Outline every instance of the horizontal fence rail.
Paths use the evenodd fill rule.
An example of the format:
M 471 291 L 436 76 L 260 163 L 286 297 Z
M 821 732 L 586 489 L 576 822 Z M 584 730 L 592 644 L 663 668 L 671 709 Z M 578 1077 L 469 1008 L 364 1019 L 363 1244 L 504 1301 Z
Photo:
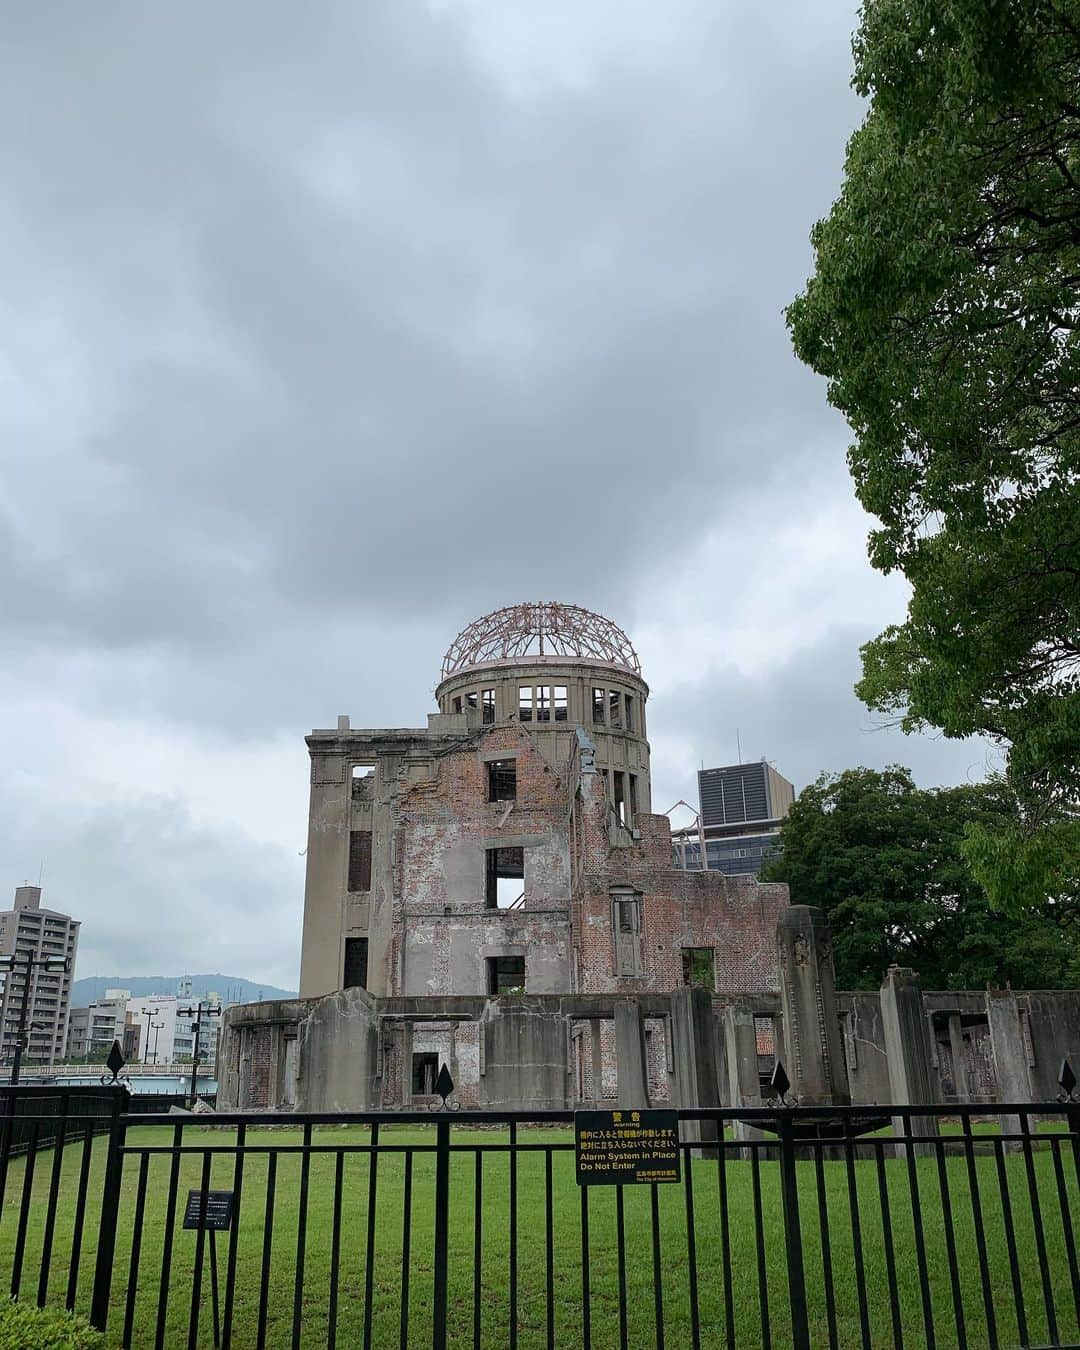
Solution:
M 426 1347 L 749 1348 L 1003 1347 L 1080 1344 L 1080 1109 L 1073 1105 L 976 1107 L 722 1109 L 679 1111 L 679 1183 L 577 1186 L 571 1111 L 194 1115 L 136 1114 L 125 1091 L 98 1091 L 94 1110 L 85 1104 L 28 1113 L 25 1098 L 0 1123 L 29 1129 L 22 1157 L 0 1153 L 0 1273 L 16 1296 L 81 1309 L 124 1347 Z

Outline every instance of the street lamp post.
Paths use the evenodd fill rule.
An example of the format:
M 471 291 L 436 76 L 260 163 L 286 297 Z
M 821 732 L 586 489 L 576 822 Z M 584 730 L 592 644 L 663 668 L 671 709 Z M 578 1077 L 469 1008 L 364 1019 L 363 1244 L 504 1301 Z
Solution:
M 67 971 L 70 967 L 66 957 L 48 956 L 41 957 L 30 954 L 21 955 L 17 952 L 0 955 L 0 971 L 10 974 L 21 967 L 24 971 L 24 982 L 21 999 L 18 1029 L 10 1079 L 11 1086 L 18 1084 L 23 1053 L 27 1041 L 27 1022 L 32 971 L 38 969 L 53 972 Z
M 152 1063 L 156 1066 L 157 1060 L 157 1050 L 160 1030 L 165 1026 L 164 1021 L 159 1021 L 151 1024 L 155 1032 L 154 1043 L 154 1047 L 152 1059 Z
M 141 1057 L 143 1064 L 147 1064 L 149 1057 L 149 1033 L 153 1017 L 156 1015 L 156 1009 L 144 1009 L 139 1016 L 147 1018 L 146 1040 Z
M 220 1005 L 200 1000 L 196 1006 L 177 1010 L 177 1017 L 195 1017 L 190 1096 L 191 1100 L 190 1104 L 193 1109 L 197 1100 L 197 1086 L 198 1068 L 201 1056 L 200 1051 L 201 1027 L 204 1014 L 211 1016 L 220 1016 L 222 1010 Z

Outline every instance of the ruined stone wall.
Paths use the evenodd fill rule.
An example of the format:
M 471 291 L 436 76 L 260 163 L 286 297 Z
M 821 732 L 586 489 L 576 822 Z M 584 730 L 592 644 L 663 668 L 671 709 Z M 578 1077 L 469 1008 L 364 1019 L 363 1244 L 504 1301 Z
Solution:
M 636 841 L 625 830 L 615 846 L 600 851 L 589 837 L 596 834 L 595 814 L 585 802 L 579 816 L 586 823 L 584 856 L 597 870 L 579 877 L 575 906 L 580 991 L 584 992 L 670 991 L 683 985 L 682 948 L 709 948 L 713 949 L 715 987 L 727 994 L 776 991 L 779 987 L 775 923 L 788 902 L 787 885 L 725 876 L 717 872 L 686 872 L 671 865 L 670 822 L 663 816 L 639 816 L 640 841 Z M 631 892 L 641 897 L 641 973 L 635 976 L 617 974 L 612 912 L 614 894 Z

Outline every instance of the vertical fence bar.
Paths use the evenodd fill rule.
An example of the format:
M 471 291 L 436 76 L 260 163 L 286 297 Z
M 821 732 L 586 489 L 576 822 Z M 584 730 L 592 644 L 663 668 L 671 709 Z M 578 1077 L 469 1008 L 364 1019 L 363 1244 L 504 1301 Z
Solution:
M 794 1127 L 790 1111 L 781 1111 L 776 1119 L 780 1146 L 780 1175 L 791 1325 L 792 1344 L 795 1350 L 811 1350 L 806 1299 L 805 1276 L 797 1178 Z
M 518 1300 L 517 1201 L 517 1121 L 511 1120 L 509 1128 L 509 1313 L 509 1335 L 508 1342 L 510 1350 L 516 1350 L 517 1344 Z
M 411 1242 L 412 1176 L 413 1154 L 411 1150 L 405 1154 L 402 1232 L 402 1268 L 399 1329 L 399 1340 L 400 1350 L 407 1350 L 408 1342 L 409 1308 L 409 1289 Z
M 102 1333 L 106 1330 L 113 1269 L 117 1223 L 120 1200 L 124 1157 L 122 1151 L 126 1130 L 121 1121 L 121 1113 L 125 1110 L 128 1096 L 126 1089 L 119 1088 L 112 1091 L 111 1109 L 93 1291 L 90 1319 L 92 1325 Z
M 327 1331 L 327 1350 L 336 1350 L 337 1324 L 341 1243 L 342 1198 L 345 1153 L 339 1149 L 335 1154 L 334 1187 L 332 1206 L 332 1221 Z
M 434 1208 L 433 1297 L 433 1323 L 432 1344 L 433 1350 L 446 1350 L 448 1307 L 448 1223 L 450 1144 L 450 1120 L 440 1116 L 436 1122 L 436 1166 Z
M 655 1338 L 656 1350 L 664 1350 L 665 1340 L 661 1253 L 661 1236 L 659 1216 L 659 1204 L 657 1183 L 650 1183 L 650 1197 L 653 1267 L 655 1327 Z
M 264 1350 L 266 1342 L 267 1318 L 272 1252 L 277 1159 L 277 1153 L 272 1151 L 268 1154 L 265 1199 L 263 1240 L 262 1248 L 257 1326 L 257 1350 Z
M 901 1314 L 899 1303 L 897 1275 L 892 1229 L 887 1173 L 884 1160 L 885 1140 L 873 1140 L 883 1238 L 893 1343 L 895 1350 L 902 1350 L 904 1342 Z
M 700 1316 L 698 1290 L 696 1241 L 696 1228 L 693 1187 L 693 1147 L 687 1144 L 684 1151 L 685 1173 L 684 1193 L 687 1235 L 687 1271 L 691 1321 L 691 1338 L 693 1350 L 700 1350 Z
M 211 1176 L 212 1154 L 207 1149 L 203 1155 L 199 1193 L 198 1214 L 192 1272 L 192 1287 L 189 1314 L 188 1337 L 188 1350 L 197 1350 L 201 1306 L 202 1278 L 206 1240 L 206 1219 Z
M 226 1271 L 226 1282 L 223 1315 L 222 1350 L 231 1350 L 232 1340 L 232 1323 L 235 1299 L 235 1289 L 241 1215 L 241 1206 L 247 1126 L 242 1121 L 237 1128 L 233 1181 L 234 1192 L 232 1226 L 229 1237 L 229 1247 Z
M 1002 1208 L 1003 1226 L 1005 1232 L 1018 1333 L 1020 1344 L 1027 1345 L 1029 1338 L 1023 1289 L 1021 1280 L 1017 1245 L 1012 1213 L 1011 1199 L 1004 1153 L 1004 1141 L 996 1137 L 993 1141 L 997 1178 Z
M 838 1350 L 838 1331 L 833 1280 L 830 1229 L 823 1152 L 822 1146 L 818 1145 L 814 1151 L 815 1176 L 817 1193 L 819 1227 L 822 1257 L 822 1272 L 826 1305 L 827 1330 L 830 1350 Z
M 928 1271 L 920 1191 L 912 1131 L 912 1118 L 909 1112 L 901 1116 L 905 1138 L 901 1145 L 905 1157 L 914 1236 L 924 1330 L 927 1350 L 936 1350 L 936 1335 Z
M 1022 1112 L 1019 1117 L 1025 1172 L 1027 1180 L 1035 1240 L 1040 1272 L 1044 1303 L 1050 1342 L 1055 1343 L 1059 1340 L 1055 1304 L 1045 1239 L 1045 1234 L 1033 1157 L 1033 1143 L 1029 1128 L 1028 1113 Z
M 69 1094 L 63 1094 L 61 1101 L 61 1115 L 56 1134 L 44 1233 L 42 1246 L 37 1301 L 39 1308 L 46 1305 L 57 1208 L 58 1203 L 69 1102 Z
M 988 1350 L 998 1350 L 998 1339 L 992 1289 L 985 1237 L 983 1217 L 970 1115 L 965 1114 L 962 1119 L 962 1125 L 969 1190 L 976 1243 L 987 1336 Z
M 854 1260 L 861 1341 L 864 1350 L 872 1350 L 871 1333 L 869 1322 L 868 1300 L 864 1265 L 860 1215 L 855 1160 L 856 1142 L 851 1136 L 846 1136 L 843 1143 Z
M 554 1294 L 554 1250 L 552 1174 L 553 1164 L 553 1154 L 550 1145 L 545 1151 L 545 1303 L 546 1343 L 547 1350 L 554 1350 L 555 1339 Z
M 310 1121 L 303 1125 L 301 1167 L 299 1187 L 297 1241 L 296 1249 L 292 1331 L 292 1350 L 300 1350 L 302 1325 L 303 1297 L 306 1254 L 306 1233 L 310 1175 L 312 1128 Z
M 628 1337 L 626 1291 L 626 1265 L 623 1184 L 617 1184 L 616 1189 L 617 1270 L 618 1286 L 618 1299 L 620 1350 L 628 1350 Z
M 581 1277 L 583 1329 L 582 1344 L 583 1350 L 591 1350 L 591 1336 L 590 1267 L 588 1186 L 580 1186 L 581 1255 Z
M 762 1350 L 771 1350 L 771 1333 L 762 1206 L 759 1147 L 755 1144 L 750 1144 L 751 1171 L 754 1221 L 754 1234 L 757 1266 L 759 1311 L 761 1324 Z
M 964 1307 L 960 1281 L 949 1183 L 947 1170 L 944 1140 L 937 1136 L 934 1141 L 941 1205 L 956 1331 L 959 1350 L 966 1350 L 967 1342 Z
M 174 1128 L 163 1245 L 155 1339 L 155 1350 L 164 1350 L 167 1309 L 170 1288 L 171 1260 L 180 1166 L 180 1153 L 183 1125 L 178 1123 Z
M 717 1156 L 717 1174 L 718 1196 L 725 1323 L 725 1337 L 727 1350 L 736 1350 L 735 1329 L 732 1262 L 730 1236 L 728 1183 L 726 1163 L 727 1159 L 726 1138 L 722 1129 Z
M 73 1310 L 76 1304 L 78 1280 L 81 1262 L 81 1253 L 93 1142 L 93 1120 L 87 1118 L 80 1165 L 80 1173 L 72 1237 L 72 1249 L 65 1306 L 69 1310 Z
M 144 1152 L 140 1158 L 128 1282 L 125 1303 L 125 1314 L 121 1344 L 125 1349 L 130 1346 L 133 1328 L 138 1285 L 138 1279 L 150 1155 Z
M 1067 1261 L 1069 1267 L 1075 1315 L 1078 1331 L 1080 1331 L 1080 1268 L 1078 1268 L 1077 1254 L 1064 1171 L 1061 1157 L 1060 1142 L 1057 1138 L 1052 1138 L 1050 1142 L 1058 1201 L 1062 1222 Z
M 544 1321 L 547 1332 L 547 1350 L 555 1350 L 555 1217 L 552 1213 L 551 1176 L 551 1146 L 544 1150 Z
M 482 1254 L 483 1250 L 482 1231 L 483 1205 L 483 1151 L 478 1148 L 475 1155 L 474 1200 L 473 1232 L 474 1246 L 473 1321 L 473 1342 L 474 1350 L 481 1350 L 482 1306 Z
M 35 1167 L 40 1121 L 35 1119 L 31 1126 L 28 1142 L 28 1150 L 24 1168 L 23 1183 L 16 1239 L 12 1262 L 12 1270 L 10 1292 L 13 1299 L 18 1297 L 21 1281 Z
M 365 1268 L 365 1301 L 363 1327 L 363 1350 L 371 1350 L 372 1340 L 373 1296 L 377 1203 L 379 1124 L 377 1120 L 371 1125 L 370 1137 L 366 1235 Z

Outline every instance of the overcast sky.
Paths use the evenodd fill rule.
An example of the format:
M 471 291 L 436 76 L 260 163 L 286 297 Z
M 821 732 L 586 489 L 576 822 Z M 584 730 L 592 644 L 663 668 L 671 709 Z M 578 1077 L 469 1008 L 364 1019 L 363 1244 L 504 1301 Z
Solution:
M 0 55 L 0 446 L 0 742 L 0 882 L 9 890 L 44 867 L 46 901 L 83 919 L 79 975 L 218 970 L 295 988 L 298 974 L 308 769 L 303 734 L 347 711 L 357 726 L 424 725 L 444 648 L 471 618 L 518 599 L 557 599 L 604 611 L 634 637 L 649 684 L 655 809 L 694 795 L 698 764 L 767 754 L 800 788 L 824 769 L 906 762 L 925 785 L 983 776 L 986 749 L 879 730 L 852 694 L 860 643 L 903 613 L 903 583 L 872 573 L 844 459 L 848 436 L 818 380 L 793 359 L 781 314 L 811 268 L 808 231 L 838 192 L 845 141 L 862 113 L 849 85 L 853 5 L 813 0 L 756 5 L 723 0 L 440 0 L 86 5 L 10 5 Z

